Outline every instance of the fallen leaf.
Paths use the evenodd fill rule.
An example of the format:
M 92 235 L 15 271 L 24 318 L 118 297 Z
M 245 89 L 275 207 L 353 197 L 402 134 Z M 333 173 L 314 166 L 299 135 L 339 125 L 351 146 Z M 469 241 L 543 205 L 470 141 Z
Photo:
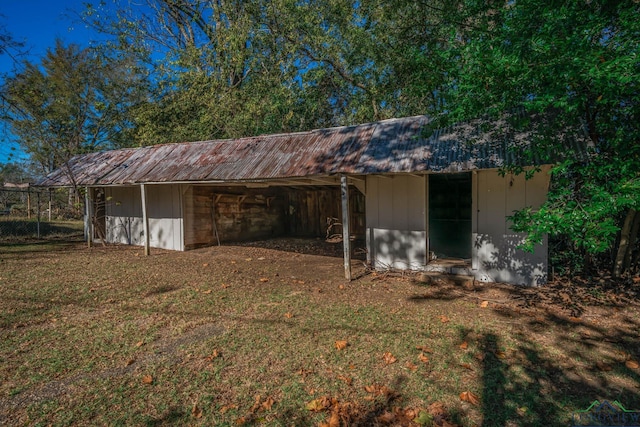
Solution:
M 364 386 L 364 390 L 368 392 L 369 393 L 375 393 L 376 389 L 376 386 L 374 385 L 370 385 L 368 386 Z
M 628 360 L 625 362 L 625 366 L 630 369 L 634 369 L 635 370 L 640 368 L 640 366 L 638 362 L 634 360 Z
M 331 416 L 328 423 L 328 427 L 340 427 L 340 418 L 339 414 L 337 410 L 333 410 L 331 414 Z
M 228 284 L 222 283 L 221 286 L 222 289 L 226 289 L 230 287 L 230 285 Z
M 422 426 L 433 425 L 433 416 L 427 412 L 425 411 L 420 411 L 416 418 L 414 420 L 415 423 Z
M 144 375 L 142 378 L 142 382 L 145 384 L 152 384 L 153 382 L 153 377 L 150 375 Z
M 339 287 L 340 290 L 344 290 L 345 288 L 346 287 L 342 284 L 340 284 Z
M 447 415 L 447 410 L 443 403 L 437 401 L 430 404 L 427 408 L 427 410 L 428 414 L 434 417 L 443 417 Z
M 462 342 L 459 346 L 460 349 L 465 350 L 468 348 L 468 344 L 467 341 L 463 341 L 465 342 Z
M 221 414 L 225 414 L 227 412 L 231 409 L 236 409 L 239 407 L 235 404 L 231 404 L 229 405 L 224 405 L 221 407 L 220 412 Z
M 133 362 L 134 364 L 136 360 L 134 359 L 130 359 L 126 362 L 126 366 L 129 366 L 133 364 Z
M 322 398 L 315 399 L 307 403 L 305 407 L 307 410 L 315 412 L 319 412 L 324 410 L 330 406 L 330 402 L 328 398 L 326 397 L 320 397 Z
M 414 372 L 417 371 L 418 367 L 418 366 L 409 361 L 404 365 L 408 368 L 408 369 Z
M 293 316 L 293 314 L 289 312 L 285 313 L 284 315 L 287 319 L 291 319 Z
M 467 391 L 460 393 L 460 399 L 464 401 L 468 402 L 476 406 L 480 404 L 479 398 L 477 395 L 472 392 L 468 391 Z
M 430 348 L 426 346 L 416 346 L 416 349 L 426 353 L 433 353 L 433 350 Z
M 607 372 L 612 370 L 612 366 L 601 361 L 597 361 L 596 364 L 596 366 L 600 371 Z
M 270 281 L 269 280 L 269 279 L 264 277 L 263 277 L 258 280 L 263 283 Z
M 219 350 L 218 349 L 214 349 L 211 354 L 205 359 L 210 360 L 212 360 L 216 358 L 220 357 L 221 354 Z
M 194 403 L 193 407 L 192 408 L 192 416 L 196 418 L 201 418 L 203 414 L 202 410 L 198 407 L 197 403 Z
M 204 294 L 211 294 L 212 290 L 206 290 L 201 292 Z
M 424 363 L 428 363 L 429 362 L 429 358 L 423 353 L 420 353 L 420 355 L 418 357 L 420 361 Z
M 338 340 L 336 341 L 335 342 L 335 348 L 338 350 L 342 350 L 346 348 L 348 344 L 349 343 L 345 340 Z
M 418 415 L 418 411 L 415 409 L 409 408 L 405 408 L 404 412 L 404 416 L 410 420 L 411 420 L 415 419 Z
M 203 267 L 206 267 L 210 264 L 207 263 L 203 263 Z
M 265 410 L 269 411 L 274 404 L 275 404 L 275 400 L 270 396 L 269 396 L 261 403 L 261 407 Z
M 383 355 L 383 359 L 386 364 L 388 365 L 397 362 L 397 358 L 396 358 L 389 352 L 385 352 Z
M 140 347 L 144 345 L 144 341 L 140 341 L 135 344 L 136 347 Z
M 386 424 L 390 424 L 394 422 L 395 420 L 395 416 L 393 413 L 389 412 L 384 412 L 384 413 L 378 416 L 377 419 L 380 422 Z
M 247 418 L 244 416 L 237 419 L 236 418 L 235 424 L 238 425 L 243 425 L 247 423 Z
M 472 364 L 466 363 L 461 363 L 460 366 L 464 368 L 469 370 L 473 370 L 472 366 L 470 365 Z
M 338 379 L 342 380 L 343 381 L 349 386 L 351 386 L 353 381 L 354 380 L 350 377 L 342 375 L 338 375 Z
M 480 307 L 483 308 L 487 308 L 489 304 L 489 302 L 485 300 L 480 303 Z
M 444 323 L 446 323 L 450 321 L 450 319 L 445 315 L 440 315 L 439 317 L 441 322 Z
M 505 359 L 507 356 L 505 352 L 499 350 L 494 352 L 495 356 L 500 359 Z
M 265 260 L 265 257 L 258 257 L 260 258 L 256 258 L 259 260 Z

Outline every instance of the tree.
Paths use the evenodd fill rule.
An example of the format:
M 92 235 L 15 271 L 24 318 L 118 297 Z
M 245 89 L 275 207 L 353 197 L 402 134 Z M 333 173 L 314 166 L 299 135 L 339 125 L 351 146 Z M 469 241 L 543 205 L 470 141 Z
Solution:
M 40 167 L 44 174 L 60 167 L 64 170 L 73 155 L 126 144 L 131 125 L 126 112 L 140 100 L 143 93 L 143 80 L 127 59 L 112 60 L 87 49 L 82 49 L 75 45 L 64 46 L 58 39 L 55 48 L 49 50 L 39 65 L 27 61 L 23 63 L 23 70 L 7 78 L 2 89 L 3 94 L 6 99 L 4 119 L 13 135 L 22 147 Z M 74 176 L 69 179 L 74 182 Z
M 528 233 L 528 247 L 541 240 L 546 233 L 567 238 L 575 250 L 584 252 L 587 266 L 593 254 L 610 253 L 615 260 L 617 276 L 629 268 L 637 234 L 638 210 L 640 202 L 640 131 L 637 119 L 640 115 L 640 62 L 638 38 L 640 31 L 640 4 L 632 1 L 598 1 L 576 2 L 529 0 L 508 2 L 488 2 L 460 1 L 450 16 L 451 36 L 448 41 L 449 48 L 439 51 L 443 63 L 448 63 L 448 86 L 443 88 L 445 121 L 458 121 L 487 114 L 494 115 L 520 108 L 531 114 L 544 114 L 547 118 L 538 130 L 539 153 L 564 153 L 564 160 L 552 170 L 552 186 L 548 201 L 537 211 L 525 210 L 514 215 L 514 229 Z M 587 140 L 588 156 L 568 152 L 566 143 L 571 140 Z M 616 240 L 624 243 L 616 249 Z
M 114 37 L 113 48 L 135 54 L 152 68 L 157 85 L 155 96 L 136 113 L 137 138 L 143 144 L 284 132 L 358 123 L 433 111 L 444 78 L 443 67 L 434 57 L 414 68 L 413 57 L 438 49 L 448 29 L 441 25 L 443 9 L 449 2 L 438 2 L 439 7 L 431 8 L 401 0 L 388 1 L 376 0 L 356 1 L 332 0 L 294 2 L 289 0 L 253 1 L 146 0 L 135 7 L 121 0 L 113 0 L 113 8 L 105 7 L 105 3 L 90 5 L 85 14 L 86 23 Z

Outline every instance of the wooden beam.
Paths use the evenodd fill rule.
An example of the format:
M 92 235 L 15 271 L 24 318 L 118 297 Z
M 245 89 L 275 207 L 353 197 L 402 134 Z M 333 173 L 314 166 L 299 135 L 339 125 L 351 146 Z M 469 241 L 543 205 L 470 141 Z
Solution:
M 93 235 L 92 224 L 93 208 L 91 196 L 91 190 L 89 187 L 85 187 L 85 208 L 86 212 L 85 221 L 85 229 L 87 241 L 87 246 L 90 248 L 92 245 Z
M 350 220 L 349 197 L 349 189 L 347 179 L 344 175 L 340 177 L 341 185 L 342 217 L 343 233 L 344 265 L 345 271 L 345 278 L 349 281 L 351 281 L 351 265 L 350 258 L 351 254 L 350 233 Z
M 144 255 L 146 256 L 150 255 L 150 245 L 149 226 L 147 208 L 146 187 L 144 183 L 140 185 L 143 221 L 144 237 Z

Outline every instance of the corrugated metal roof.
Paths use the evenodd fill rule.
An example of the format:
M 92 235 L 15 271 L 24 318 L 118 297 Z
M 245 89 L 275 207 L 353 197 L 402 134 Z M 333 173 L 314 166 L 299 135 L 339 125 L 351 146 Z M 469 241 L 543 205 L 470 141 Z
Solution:
M 81 186 L 149 183 L 223 181 L 230 182 L 325 176 L 340 174 L 369 174 L 435 172 L 457 172 L 501 167 L 508 163 L 525 165 L 519 155 L 529 143 L 528 133 L 512 131 L 505 120 L 490 122 L 492 131 L 483 131 L 488 121 L 468 122 L 445 129 L 429 130 L 430 119 L 424 115 L 352 126 L 339 127 L 287 134 L 267 135 L 234 139 L 159 145 L 93 153 L 74 157 L 67 166 L 53 172 L 40 182 L 40 186 L 69 186 L 73 175 L 76 184 Z M 529 163 L 540 164 L 539 158 Z

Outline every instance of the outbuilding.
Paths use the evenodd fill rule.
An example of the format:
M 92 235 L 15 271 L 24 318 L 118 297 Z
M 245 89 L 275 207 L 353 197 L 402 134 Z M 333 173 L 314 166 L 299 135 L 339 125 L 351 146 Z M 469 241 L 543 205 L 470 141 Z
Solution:
M 547 198 L 550 164 L 521 154 L 532 144 L 526 133 L 514 131 L 506 120 L 488 122 L 480 120 L 442 129 L 432 129 L 427 116 L 418 116 L 336 128 L 224 140 L 168 144 L 91 153 L 76 157 L 38 183 L 45 187 L 76 186 L 87 187 L 86 231 L 90 240 L 145 246 L 147 254 L 150 248 L 184 250 L 231 241 L 288 236 L 325 236 L 333 222 L 342 223 L 332 230 L 352 237 L 345 240 L 345 275 L 350 278 L 351 239 L 363 240 L 370 265 L 375 269 L 431 270 L 468 274 L 481 281 L 536 285 L 547 282 L 548 257 L 546 240 L 532 254 L 519 249 L 523 236 L 510 230 L 509 216 L 523 207 L 539 208 Z M 511 174 L 502 169 L 508 164 L 540 170 L 527 180 L 524 174 Z

